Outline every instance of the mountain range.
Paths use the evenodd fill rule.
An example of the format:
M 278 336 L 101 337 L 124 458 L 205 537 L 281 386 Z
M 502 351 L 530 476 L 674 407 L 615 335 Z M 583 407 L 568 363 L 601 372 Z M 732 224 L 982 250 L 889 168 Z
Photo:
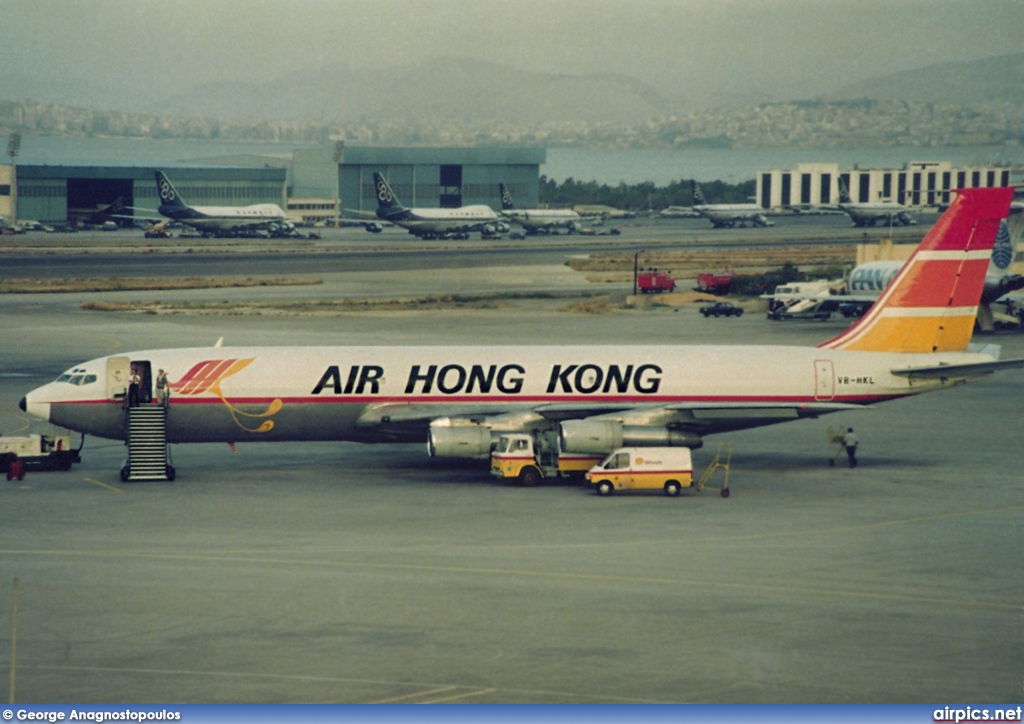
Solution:
M 720 97 L 687 93 L 687 79 L 681 79 L 678 87 L 662 88 L 625 75 L 577 75 L 529 72 L 471 58 L 439 58 L 412 67 L 376 68 L 337 65 L 281 76 L 265 82 L 204 84 L 164 98 L 153 98 L 153 89 L 118 89 L 115 79 L 79 78 L 31 78 L 9 74 L 0 76 L 0 97 L 12 100 L 28 98 L 46 103 L 185 118 L 212 118 L 224 121 L 292 121 L 326 124 L 389 120 L 420 123 L 466 121 L 523 124 L 564 121 L 579 124 L 631 124 L 718 107 L 750 106 L 765 101 L 799 100 L 768 97 Z M 838 88 L 825 99 L 900 99 L 954 106 L 1012 106 L 1024 109 L 1024 53 L 949 63 L 872 78 Z
M 928 66 L 917 70 L 888 74 L 844 86 L 835 94 L 834 99 L 870 98 L 876 100 L 899 100 L 937 103 L 960 106 L 989 105 L 1024 105 L 1024 53 L 990 57 L 974 61 L 948 63 Z

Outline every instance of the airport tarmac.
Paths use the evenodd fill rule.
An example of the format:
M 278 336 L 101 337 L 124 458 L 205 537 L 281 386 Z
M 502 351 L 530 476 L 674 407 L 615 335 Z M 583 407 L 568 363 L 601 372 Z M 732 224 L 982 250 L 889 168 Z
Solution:
M 1021 409 L 1024 372 L 1017 369 L 971 385 L 847 413 L 711 438 L 695 455 L 695 468 L 708 466 L 720 441 L 732 444 L 728 500 L 712 489 L 671 499 L 660 495 L 597 497 L 570 483 L 523 489 L 493 481 L 483 465 L 430 461 L 423 445 L 298 444 L 180 445 L 171 448 L 178 475 L 174 483 L 123 484 L 117 475 L 125 453 L 121 443 L 87 438 L 82 463 L 69 472 L 30 472 L 23 483 L 0 483 L 0 661 L 8 662 L 16 634 L 15 701 L 43 703 L 343 702 L 347 703 L 886 702 L 1021 701 L 1023 675 Z M 194 316 L 88 312 L 79 308 L 80 295 L 0 295 L 5 350 L 0 358 L 0 429 L 7 435 L 46 430 L 16 410 L 19 397 L 79 361 L 121 350 L 212 344 L 222 335 L 228 344 L 486 344 L 729 343 L 816 344 L 839 332 L 846 322 L 770 323 L 760 314 L 720 320 L 660 307 L 600 314 L 565 313 L 556 302 L 542 308 L 360 313 L 333 317 Z M 829 467 L 828 427 L 854 426 L 861 440 L 859 468 Z M 482 265 L 490 281 L 526 274 L 539 288 L 565 278 L 563 265 L 507 270 Z M 432 269 L 428 282 L 458 292 L 476 274 Z M 1024 357 L 1024 335 L 1008 334 L 982 338 L 1003 345 L 1003 357 Z M 388 278 L 397 284 L 425 284 L 423 272 L 393 271 Z M 317 293 L 354 281 L 355 272 L 338 272 Z M 259 298 L 266 290 L 217 291 L 230 299 Z

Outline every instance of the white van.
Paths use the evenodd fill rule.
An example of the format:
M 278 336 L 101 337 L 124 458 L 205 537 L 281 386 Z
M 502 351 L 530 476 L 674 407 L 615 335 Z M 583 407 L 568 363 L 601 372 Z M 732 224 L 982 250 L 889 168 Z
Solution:
M 630 447 L 619 449 L 610 454 L 603 462 L 589 470 L 586 475 L 588 482 L 598 494 L 606 496 L 618 491 L 637 490 L 660 490 L 669 496 L 677 496 L 683 487 L 691 487 L 693 480 L 691 452 L 687 447 Z

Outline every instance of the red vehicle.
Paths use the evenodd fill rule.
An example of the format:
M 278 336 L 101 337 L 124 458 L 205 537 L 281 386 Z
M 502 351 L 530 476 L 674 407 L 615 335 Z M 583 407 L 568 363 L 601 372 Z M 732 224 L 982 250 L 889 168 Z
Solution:
M 724 294 L 728 293 L 731 283 L 736 274 L 727 269 L 725 271 L 717 274 L 713 273 L 705 273 L 697 276 L 697 284 L 696 291 L 713 294 Z
M 640 272 L 637 277 L 637 284 L 638 288 L 641 293 L 650 293 L 669 292 L 674 291 L 676 285 L 673 277 L 668 273 L 655 270 L 650 270 L 645 272 Z

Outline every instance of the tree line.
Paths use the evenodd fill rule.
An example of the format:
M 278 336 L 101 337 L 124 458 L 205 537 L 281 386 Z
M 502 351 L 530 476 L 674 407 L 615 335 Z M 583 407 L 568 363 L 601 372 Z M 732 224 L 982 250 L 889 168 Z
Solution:
M 542 174 L 539 180 L 539 201 L 541 205 L 557 207 L 600 204 L 626 210 L 638 211 L 647 209 L 660 210 L 670 206 L 691 206 L 693 202 L 692 184 L 699 183 L 705 199 L 709 203 L 750 203 L 756 191 L 756 183 L 753 179 L 737 184 L 731 184 L 721 181 L 706 181 L 696 182 L 690 179 L 681 179 L 661 188 L 652 182 L 632 184 L 621 182 L 615 186 L 599 184 L 595 181 L 583 182 L 570 177 L 560 184 Z

